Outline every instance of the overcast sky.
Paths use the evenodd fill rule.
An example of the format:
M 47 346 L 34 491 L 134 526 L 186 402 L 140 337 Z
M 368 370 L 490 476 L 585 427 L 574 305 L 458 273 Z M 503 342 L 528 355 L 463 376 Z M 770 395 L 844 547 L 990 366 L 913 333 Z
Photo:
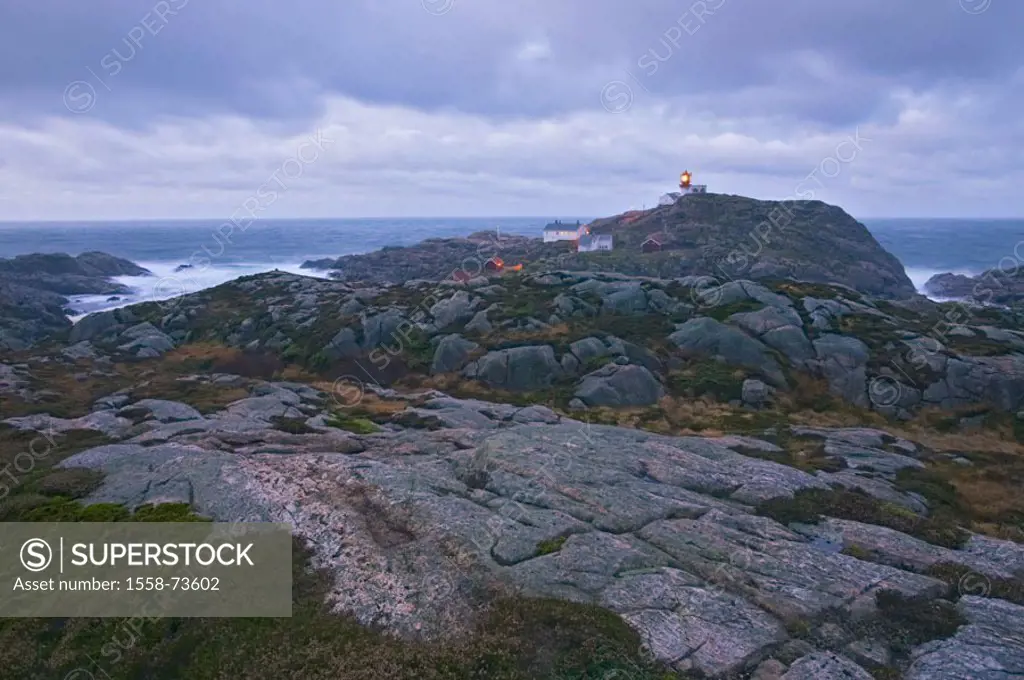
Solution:
M 246 206 L 264 217 L 466 215 L 608 215 L 656 201 L 687 168 L 712 191 L 767 198 L 812 197 L 841 205 L 857 216 L 1024 216 L 1024 39 L 1024 3 L 1017 0 L 681 0 L 159 0 L 0 0 L 0 220 L 224 217 Z

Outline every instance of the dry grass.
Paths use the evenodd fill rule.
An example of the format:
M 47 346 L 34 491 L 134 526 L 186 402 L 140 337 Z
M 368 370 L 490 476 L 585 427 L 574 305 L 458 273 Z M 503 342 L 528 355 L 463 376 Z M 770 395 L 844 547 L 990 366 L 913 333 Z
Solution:
M 535 344 L 557 344 L 565 341 L 574 335 L 573 329 L 567 323 L 560 323 L 543 329 L 534 331 L 520 330 L 494 329 L 482 337 L 484 341 L 492 341 L 488 344 L 500 344 L 504 346 Z

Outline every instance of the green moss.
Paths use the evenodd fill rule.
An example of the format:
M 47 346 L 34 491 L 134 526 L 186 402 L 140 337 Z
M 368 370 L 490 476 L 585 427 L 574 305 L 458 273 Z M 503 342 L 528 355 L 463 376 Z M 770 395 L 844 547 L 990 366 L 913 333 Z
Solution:
M 310 370 L 316 373 L 321 373 L 327 370 L 331 363 L 330 358 L 322 351 L 318 350 L 308 357 L 305 363 L 306 367 Z M 293 346 L 288 348 L 297 357 L 302 355 L 302 350 Z
M 186 503 L 173 503 L 141 506 L 133 513 L 121 504 L 103 503 L 84 505 L 80 502 L 63 497 L 51 498 L 33 494 L 20 494 L 5 501 L 0 507 L 0 515 L 4 521 L 27 522 L 121 522 L 126 521 L 169 522 L 206 521 L 194 514 Z
M 956 335 L 947 335 L 942 339 L 948 349 L 962 355 L 973 356 L 999 356 L 1008 354 L 1015 350 L 1011 345 L 991 340 L 979 333 L 972 337 L 967 337 Z
M 965 595 L 976 595 L 1001 599 L 1005 600 L 1024 606 L 1024 578 L 992 578 L 975 572 L 965 565 L 946 562 L 931 565 L 924 573 L 931 576 L 947 583 L 950 587 L 950 596 L 956 598 Z
M 435 347 L 430 343 L 430 336 L 416 327 L 401 339 L 401 355 L 409 371 L 426 371 L 432 363 L 435 351 Z
M 348 431 L 357 434 L 365 435 L 379 432 L 380 428 L 374 423 L 366 418 L 356 417 L 339 413 L 335 413 L 327 418 L 326 422 L 329 426 Z
M 857 544 L 848 544 L 841 551 L 842 554 L 850 556 L 863 561 L 873 561 L 873 554 L 868 550 Z
M 435 415 L 422 415 L 414 411 L 408 410 L 404 410 L 395 414 L 390 418 L 390 422 L 408 428 L 424 429 L 434 431 L 443 429 L 444 425 L 443 421 Z
M 954 635 L 960 626 L 966 624 L 966 620 L 951 603 L 943 600 L 907 596 L 895 590 L 882 590 L 875 594 L 880 618 L 880 625 L 872 632 L 877 637 L 886 641 L 895 652 L 905 654 L 914 648 L 932 640 L 945 639 Z
M 539 556 L 550 554 L 560 551 L 567 539 L 568 538 L 563 536 L 556 538 L 538 542 L 535 554 Z
M 900 506 L 880 501 L 859 490 L 841 488 L 837 490 L 813 489 L 801 489 L 791 498 L 781 497 L 768 500 L 757 507 L 758 514 L 770 517 L 783 524 L 797 523 L 816 524 L 824 516 L 850 520 L 886 527 L 917 537 L 933 544 L 951 548 L 961 548 L 970 535 L 949 515 L 919 516 Z
M 704 315 L 720 321 L 724 321 L 734 314 L 756 311 L 764 308 L 764 304 L 755 300 L 747 299 L 700 311 Z
M 273 417 L 271 422 L 276 429 L 292 434 L 302 435 L 316 433 L 318 430 L 307 425 L 304 418 Z
M 72 499 L 84 497 L 100 486 L 104 475 L 100 471 L 84 468 L 57 469 L 46 473 L 28 487 L 46 496 L 61 496 Z
M 895 484 L 899 490 L 920 494 L 927 500 L 933 514 L 937 512 L 946 512 L 958 514 L 963 511 L 955 487 L 937 471 L 929 467 L 921 468 L 907 467 L 899 470 L 896 475 Z
M 1012 430 L 1014 438 L 1018 443 L 1024 443 L 1024 418 L 1014 415 L 1012 422 Z
M 786 295 L 795 300 L 805 297 L 813 297 L 823 299 L 833 299 L 843 297 L 856 301 L 863 300 L 863 295 L 845 288 L 822 283 L 801 282 L 785 280 L 763 280 L 761 284 L 778 293 Z

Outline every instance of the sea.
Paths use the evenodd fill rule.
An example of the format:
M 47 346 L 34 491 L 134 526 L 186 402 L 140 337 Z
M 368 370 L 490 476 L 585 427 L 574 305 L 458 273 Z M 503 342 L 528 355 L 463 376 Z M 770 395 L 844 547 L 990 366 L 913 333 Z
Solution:
M 159 300 L 212 287 L 242 276 L 276 269 L 316 276 L 316 271 L 299 269 L 304 261 L 373 251 L 386 246 L 412 245 L 429 238 L 462 236 L 485 229 L 507 234 L 539 235 L 544 225 L 555 219 L 574 224 L 577 219 L 587 223 L 591 217 L 573 216 L 536 217 L 430 218 L 373 218 L 258 220 L 243 230 L 224 226 L 223 220 L 200 220 L 73 222 L 0 222 L 0 258 L 39 252 L 78 254 L 87 251 L 101 251 L 131 260 L 155 274 L 149 277 L 118 277 L 133 292 L 120 296 L 74 296 L 70 302 L 76 316 L 148 300 Z M 901 260 L 908 275 L 920 291 L 930 276 L 942 272 L 976 274 L 999 266 L 1005 270 L 1024 264 L 1024 219 L 952 219 L 906 218 L 861 220 L 885 249 Z M 191 262 L 196 266 L 176 272 L 177 267 Z

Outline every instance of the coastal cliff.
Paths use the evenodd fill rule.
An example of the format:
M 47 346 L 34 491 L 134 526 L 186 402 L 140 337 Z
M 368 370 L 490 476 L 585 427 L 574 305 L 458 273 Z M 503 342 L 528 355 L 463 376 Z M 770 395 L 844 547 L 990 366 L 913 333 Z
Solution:
M 666 278 L 689 276 L 710 276 L 722 283 L 733 280 L 763 280 L 789 278 L 804 281 L 844 285 L 860 292 L 890 298 L 907 298 L 917 293 L 899 261 L 876 241 L 866 227 L 840 208 L 817 201 L 762 201 L 746 197 L 717 194 L 694 194 L 671 205 L 594 220 L 589 226 L 592 234 L 613 234 L 613 252 L 577 253 L 571 242 L 543 244 L 541 240 L 482 233 L 466 239 L 431 239 L 415 246 L 388 248 L 373 253 L 306 262 L 304 268 L 329 271 L 342 280 L 393 284 L 410 279 L 445 279 L 462 260 L 478 258 L 481 252 L 498 253 L 507 263 L 523 263 L 528 271 L 552 270 L 601 271 Z M 658 252 L 644 252 L 640 246 L 652 235 L 659 243 Z

